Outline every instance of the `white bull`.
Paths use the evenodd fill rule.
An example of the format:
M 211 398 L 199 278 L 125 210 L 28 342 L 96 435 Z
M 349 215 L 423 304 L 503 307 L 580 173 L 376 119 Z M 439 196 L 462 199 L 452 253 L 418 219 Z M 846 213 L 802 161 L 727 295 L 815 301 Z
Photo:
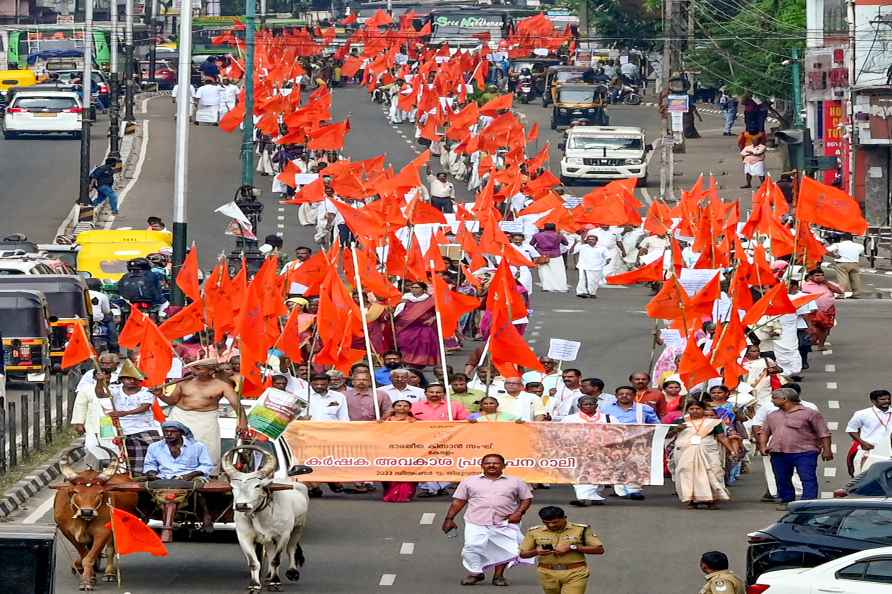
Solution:
M 238 449 L 262 454 L 266 459 L 259 470 L 248 473 L 238 471 L 232 463 L 230 452 L 222 457 L 221 465 L 231 484 L 237 536 L 242 551 L 248 561 L 251 577 L 248 591 L 254 593 L 259 592 L 265 584 L 270 591 L 280 591 L 279 564 L 285 559 L 288 563 L 287 578 L 291 581 L 299 581 L 300 574 L 298 567 L 304 564 L 304 556 L 300 544 L 307 517 L 309 499 L 306 486 L 296 482 L 292 488 L 279 490 L 272 487 L 275 459 L 270 453 L 255 446 L 243 446 Z M 258 547 L 262 552 L 258 559 Z

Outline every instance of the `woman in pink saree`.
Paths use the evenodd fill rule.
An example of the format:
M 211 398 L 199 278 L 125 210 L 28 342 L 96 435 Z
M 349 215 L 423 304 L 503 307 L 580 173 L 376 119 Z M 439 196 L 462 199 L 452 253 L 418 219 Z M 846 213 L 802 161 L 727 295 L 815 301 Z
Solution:
M 417 484 L 414 482 L 383 482 L 383 501 L 388 502 L 402 503 L 411 501 L 415 494 Z M 416 420 L 411 410 L 411 403 L 406 400 L 395 400 L 383 421 L 404 422 L 415 422 Z
M 435 306 L 433 297 L 427 293 L 427 287 L 425 283 L 419 282 L 412 282 L 409 286 L 409 291 L 395 310 L 395 326 L 397 337 L 397 347 L 403 356 L 403 362 L 407 365 L 420 368 L 437 364 L 439 355 L 439 344 L 436 326 Z
M 721 419 L 706 416 L 706 406 L 699 401 L 691 400 L 686 405 L 684 421 L 676 440 L 673 454 L 675 487 L 678 498 L 692 509 L 704 504 L 708 509 L 715 509 L 719 501 L 729 500 L 730 496 L 724 482 L 723 458 L 722 449 L 727 450 L 730 455 L 736 453 L 733 444 L 724 436 L 724 427 Z

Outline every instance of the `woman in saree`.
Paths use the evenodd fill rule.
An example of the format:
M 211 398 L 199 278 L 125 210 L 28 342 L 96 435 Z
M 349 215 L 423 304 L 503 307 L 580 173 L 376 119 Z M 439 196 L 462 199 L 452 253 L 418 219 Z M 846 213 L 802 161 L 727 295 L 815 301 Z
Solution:
M 499 411 L 499 402 L 495 397 L 487 396 L 479 401 L 480 412 L 471 414 L 469 418 L 469 422 L 517 422 L 521 423 L 525 421 L 514 415 Z
M 780 375 L 782 370 L 773 359 L 761 355 L 759 345 L 748 345 L 740 363 L 747 373 L 743 380 L 752 388 L 752 395 L 760 403 L 769 402 L 771 391 L 780 387 L 787 380 Z
M 672 424 L 679 420 L 683 415 L 683 411 L 686 392 L 680 381 L 674 379 L 670 379 L 662 382 L 662 390 L 664 394 L 666 402 L 666 414 L 662 417 L 661 422 L 665 424 Z
M 820 351 L 824 350 L 826 341 L 834 325 L 836 317 L 835 295 L 845 293 L 837 284 L 827 281 L 822 269 L 817 268 L 808 272 L 805 282 L 801 285 L 801 290 L 806 293 L 819 295 L 815 302 L 817 306 L 817 311 L 807 314 L 806 318 L 809 322 L 814 343 L 811 349 Z
M 706 416 L 706 404 L 696 400 L 689 400 L 686 406 L 685 416 L 676 440 L 673 454 L 674 478 L 677 495 L 682 502 L 688 504 L 689 509 L 696 509 L 703 504 L 709 509 L 716 509 L 718 501 L 730 500 L 730 496 L 725 486 L 721 452 L 722 448 L 732 454 L 736 453 L 724 434 L 724 426 L 721 419 Z
M 366 309 L 366 318 L 371 346 L 375 354 L 381 354 L 394 350 L 393 341 L 393 331 L 390 324 L 390 314 L 386 305 L 379 302 L 373 294 L 367 292 L 365 301 Z M 352 348 L 365 351 L 364 337 L 360 336 L 353 340 Z M 354 292 L 354 299 L 358 304 L 358 296 Z
M 421 368 L 437 364 L 439 353 L 439 344 L 436 327 L 435 306 L 433 297 L 427 293 L 427 284 L 420 282 L 412 282 L 409 286 L 409 293 L 405 294 L 402 301 L 395 310 L 395 326 L 397 337 L 397 349 L 403 354 L 403 361 L 405 365 Z
M 383 501 L 388 502 L 395 502 L 402 503 L 411 501 L 415 493 L 417 484 L 414 482 L 383 482 Z M 415 422 L 416 420 L 411 410 L 411 404 L 409 401 L 400 399 L 393 402 L 391 408 L 381 421 L 384 422 Z

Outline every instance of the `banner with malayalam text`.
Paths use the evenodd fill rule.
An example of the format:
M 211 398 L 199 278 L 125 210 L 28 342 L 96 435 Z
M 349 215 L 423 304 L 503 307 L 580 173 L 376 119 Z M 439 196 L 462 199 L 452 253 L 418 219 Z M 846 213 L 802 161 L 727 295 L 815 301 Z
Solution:
M 481 472 L 480 457 L 490 453 L 499 453 L 506 458 L 508 467 L 505 473 L 531 483 L 622 484 L 663 485 L 663 445 L 668 425 L 638 425 L 535 422 L 531 423 L 405 422 L 327 422 L 297 421 L 289 424 L 284 436 L 297 462 L 311 466 L 315 471 L 303 479 L 314 482 L 386 481 L 429 481 L 454 482 Z

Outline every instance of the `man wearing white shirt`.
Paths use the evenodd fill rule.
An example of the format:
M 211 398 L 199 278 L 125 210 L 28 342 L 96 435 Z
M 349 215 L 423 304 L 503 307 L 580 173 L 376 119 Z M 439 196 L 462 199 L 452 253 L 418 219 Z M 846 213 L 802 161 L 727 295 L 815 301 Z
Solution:
M 102 352 L 98 358 L 98 362 L 100 370 L 110 376 L 110 380 L 113 384 L 118 381 L 118 374 L 121 368 L 120 360 L 117 354 L 109 352 Z M 95 375 L 95 369 L 90 369 L 82 375 L 76 387 L 76 392 L 94 389 L 96 384 Z
M 310 383 L 311 390 L 309 408 L 309 416 L 311 421 L 348 422 L 349 418 L 346 400 L 342 393 L 335 391 L 329 390 L 330 378 L 325 374 L 317 374 L 312 376 Z
M 379 388 L 380 391 L 386 393 L 390 398 L 391 402 L 402 399 L 408 401 L 413 404 L 425 401 L 425 394 L 422 388 L 414 386 L 408 384 L 410 373 L 408 369 L 401 368 L 391 371 L 391 384 Z
M 524 383 L 538 382 L 543 383 L 545 394 L 556 388 L 561 383 L 562 373 L 557 368 L 557 362 L 546 355 L 542 355 L 539 359 L 545 371 L 541 372 L 533 370 L 524 373 L 522 377 Z
M 499 403 L 499 412 L 514 416 L 525 421 L 545 421 L 546 410 L 541 398 L 528 392 L 523 391 L 524 383 L 520 377 L 510 377 L 504 379 L 504 390 L 498 390 L 494 395 Z
M 454 185 L 448 181 L 447 173 L 443 171 L 437 173 L 436 176 L 432 175 L 428 167 L 428 181 L 430 188 L 430 201 L 433 206 L 442 212 L 450 214 L 454 213 L 455 191 Z
M 195 115 L 195 124 L 206 123 L 217 125 L 219 118 L 219 110 L 221 102 L 221 88 L 219 84 L 208 82 L 200 87 L 196 92 L 194 98 L 197 104 Z
M 610 417 L 598 410 L 598 397 L 586 395 L 579 398 L 577 402 L 577 407 L 579 412 L 563 417 L 560 423 L 573 423 L 577 424 L 584 423 L 610 423 Z M 574 484 L 573 487 L 576 498 L 570 502 L 571 506 L 586 507 L 594 505 L 604 505 L 605 498 L 601 495 L 602 485 L 588 484 Z
M 576 265 L 579 277 L 576 289 L 576 295 L 580 298 L 597 298 L 597 292 L 601 284 L 604 274 L 604 270 L 610 265 L 612 258 L 611 252 L 605 247 L 600 245 L 597 235 L 590 233 L 584 237 L 583 243 L 577 243 L 573 250 L 578 256 Z
M 888 453 L 892 418 L 892 393 L 884 389 L 870 391 L 869 396 L 872 406 L 855 412 L 846 427 L 846 431 L 858 445 L 858 450 L 854 456 L 852 474 L 859 474 L 883 456 L 874 456 L 870 452 L 880 446 L 884 453 Z
M 810 301 L 797 309 L 796 313 L 797 319 L 796 326 L 798 349 L 802 362 L 801 370 L 806 370 L 809 368 L 808 359 L 808 355 L 811 351 L 811 345 L 809 333 L 810 328 L 807 315 L 817 311 L 817 305 L 814 301 Z M 801 291 L 799 281 L 794 280 L 790 281 L 789 296 L 792 301 L 810 294 Z
M 581 389 L 581 372 L 577 369 L 569 368 L 563 371 L 561 384 L 557 386 L 555 390 L 549 392 L 550 399 L 547 406 L 548 412 L 555 421 L 559 420 L 563 417 L 576 412 L 576 405 L 578 398 L 584 395 Z
M 827 251 L 836 256 L 833 267 L 837 274 L 837 282 L 844 292 L 853 292 L 852 298 L 857 298 L 863 290 L 860 268 L 860 258 L 864 251 L 863 245 L 854 242 L 851 234 L 845 233 L 841 241 L 828 246 Z

